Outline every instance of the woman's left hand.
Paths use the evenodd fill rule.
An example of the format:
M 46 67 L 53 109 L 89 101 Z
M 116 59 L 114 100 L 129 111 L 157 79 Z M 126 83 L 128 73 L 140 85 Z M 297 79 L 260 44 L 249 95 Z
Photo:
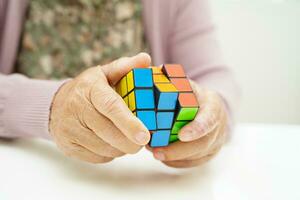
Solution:
M 227 114 L 222 100 L 218 94 L 210 90 L 200 88 L 195 82 L 191 81 L 190 82 L 199 104 L 199 110 L 194 120 L 181 129 L 178 136 L 180 141 L 175 142 L 166 147 L 150 148 L 148 145 L 148 149 L 153 152 L 154 157 L 170 167 L 181 168 L 186 168 L 200 165 L 209 160 L 220 150 L 226 138 L 227 118 Z

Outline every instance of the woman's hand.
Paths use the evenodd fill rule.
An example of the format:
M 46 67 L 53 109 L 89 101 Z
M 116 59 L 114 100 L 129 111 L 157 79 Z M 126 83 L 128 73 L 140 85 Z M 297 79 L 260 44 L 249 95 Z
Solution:
M 168 166 L 179 168 L 184 168 L 198 166 L 212 158 L 220 149 L 225 140 L 227 120 L 225 109 L 222 100 L 215 92 L 200 88 L 196 83 L 190 81 L 194 92 L 199 103 L 200 108 L 197 115 L 193 121 L 181 129 L 179 133 L 179 141 L 173 143 L 166 147 L 153 148 L 147 147 L 153 153 L 155 158 L 161 161 Z
M 140 67 L 148 67 L 151 62 L 150 55 L 141 53 L 133 57 L 127 58 L 121 58 L 107 65 L 89 68 L 74 79 L 64 84 L 59 90 L 54 98 L 51 110 L 49 126 L 51 135 L 59 148 L 68 156 L 77 158 L 88 162 L 97 163 L 105 163 L 125 154 L 132 154 L 138 152 L 150 139 L 150 133 L 140 120 L 136 118 L 128 108 L 122 99 L 115 91 L 112 87 L 125 75 L 133 68 Z

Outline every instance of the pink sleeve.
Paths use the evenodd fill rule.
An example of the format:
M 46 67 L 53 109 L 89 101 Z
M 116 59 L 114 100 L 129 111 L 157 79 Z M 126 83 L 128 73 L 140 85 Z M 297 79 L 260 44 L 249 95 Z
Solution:
M 0 75 L 0 137 L 14 138 L 19 137 L 40 137 L 49 139 L 50 137 L 48 130 L 49 113 L 52 100 L 54 95 L 58 89 L 63 83 L 63 81 L 48 81 L 28 79 L 24 76 L 16 74 L 10 75 Z
M 189 78 L 197 82 L 202 87 L 209 88 L 219 93 L 223 99 L 227 109 L 231 123 L 233 120 L 233 114 L 237 105 L 239 97 L 239 89 L 229 68 L 225 65 L 220 52 L 219 44 L 215 35 L 215 27 L 212 21 L 209 6 L 207 0 L 167 0 L 163 1 L 157 0 L 148 1 L 144 0 L 144 3 L 147 8 L 144 15 L 147 35 L 150 41 L 150 45 L 155 64 L 170 63 L 178 63 L 183 65 Z
M 235 106 L 237 108 L 238 98 L 238 89 L 231 71 L 223 62 L 219 45 L 215 33 L 215 27 L 211 19 L 208 1 L 202 0 L 188 0 L 183 3 L 178 5 L 177 11 L 174 15 L 174 29 L 170 31 L 169 50 L 169 58 L 171 62 L 180 63 L 184 65 L 190 78 L 196 81 L 200 86 L 212 89 L 220 94 L 225 101 L 227 108 L 232 120 Z

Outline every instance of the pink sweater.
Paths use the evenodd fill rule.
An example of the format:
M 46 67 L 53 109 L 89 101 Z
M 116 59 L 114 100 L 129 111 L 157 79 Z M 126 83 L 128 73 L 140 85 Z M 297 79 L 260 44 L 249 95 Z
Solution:
M 236 106 L 238 98 L 238 90 L 230 71 L 222 62 L 218 43 L 214 35 L 215 28 L 211 20 L 207 0 L 143 0 L 143 14 L 146 33 L 152 52 L 153 64 L 157 65 L 163 63 L 180 63 L 185 67 L 188 77 L 195 81 L 201 86 L 209 88 L 218 92 L 223 98 L 228 110 L 229 116 L 232 122 L 234 110 Z M 13 69 L 21 33 L 21 29 L 27 4 L 27 0 L 0 0 L 0 137 L 38 137 L 49 138 L 48 126 L 49 110 L 53 96 L 63 81 L 33 80 L 19 74 L 8 75 Z

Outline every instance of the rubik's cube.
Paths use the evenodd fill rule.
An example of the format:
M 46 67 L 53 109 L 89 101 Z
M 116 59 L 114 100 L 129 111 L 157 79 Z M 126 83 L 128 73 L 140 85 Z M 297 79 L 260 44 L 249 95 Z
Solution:
M 122 78 L 116 86 L 116 90 L 124 100 L 129 108 L 145 125 L 151 133 L 150 147 L 159 147 L 166 146 L 170 143 L 178 141 L 178 133 L 180 129 L 194 119 L 197 113 L 199 108 L 197 100 L 188 80 L 181 65 L 173 64 L 167 64 L 160 67 L 142 68 L 135 68 Z

